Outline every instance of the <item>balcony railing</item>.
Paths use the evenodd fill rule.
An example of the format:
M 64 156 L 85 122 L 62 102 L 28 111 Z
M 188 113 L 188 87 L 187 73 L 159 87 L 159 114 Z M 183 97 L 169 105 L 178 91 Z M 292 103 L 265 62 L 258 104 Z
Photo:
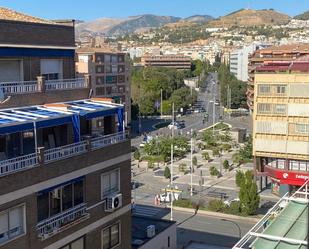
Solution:
M 82 142 L 67 145 L 65 146 L 54 148 L 47 150 L 44 153 L 44 159 L 46 163 L 47 163 L 64 159 L 83 153 L 85 153 L 87 150 L 86 145 L 87 145 L 86 141 L 80 141 Z
M 12 94 L 31 93 L 38 92 L 38 86 L 37 81 L 18 81 L 14 82 L 1 82 L 0 84 L 0 88 L 4 94 Z
M 126 138 L 126 137 L 125 133 L 121 132 L 120 133 L 114 134 L 109 135 L 100 137 L 93 138 L 91 141 L 91 149 L 94 150 L 102 148 L 112 144 L 115 144 L 125 140 Z
M 67 79 L 53 80 L 49 80 L 45 82 L 46 91 L 47 90 L 53 90 L 72 89 L 87 88 L 86 82 L 84 78 L 75 78 L 73 79 Z
M 84 78 L 74 78 L 72 79 L 49 80 L 26 81 L 4 82 L 0 82 L 0 89 L 3 93 L 7 95 L 11 95 L 29 93 L 35 93 L 47 91 L 61 90 L 70 89 L 78 89 L 87 88 L 88 86 L 87 80 Z
M 55 148 L 49 149 L 42 152 L 45 154 L 41 154 L 40 150 L 36 153 L 31 154 L 6 160 L 0 161 L 0 177 L 5 175 L 12 174 L 20 170 L 28 169 L 36 166 L 40 164 L 46 164 L 65 159 L 99 149 L 114 144 L 118 143 L 127 139 L 127 133 L 122 132 L 109 135 L 96 137 L 76 143 L 71 144 Z M 40 159 L 38 158 L 44 158 L 44 160 Z
M 86 212 L 87 204 L 85 203 L 79 205 L 47 219 L 42 221 L 37 224 L 36 228 L 38 232 L 38 236 L 43 240 L 48 238 L 82 221 L 83 220 L 87 219 L 90 215 Z
M 7 175 L 5 174 L 10 174 L 16 172 L 20 170 L 31 168 L 37 165 L 38 165 L 38 160 L 37 153 L 32 153 L 34 154 L 31 154 L 6 160 L 0 161 L 0 176 Z

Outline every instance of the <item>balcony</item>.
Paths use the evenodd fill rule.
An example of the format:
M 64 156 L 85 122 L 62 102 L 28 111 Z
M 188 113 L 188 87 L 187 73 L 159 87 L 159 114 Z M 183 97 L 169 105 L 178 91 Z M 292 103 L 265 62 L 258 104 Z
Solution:
M 124 129 L 124 106 L 105 101 L 111 101 L 111 99 L 105 99 L 96 98 L 94 99 L 82 100 L 64 103 L 47 104 L 42 106 L 35 106 L 22 108 L 6 109 L 1 111 L 0 124 L 0 177 L 15 173 L 19 171 L 30 169 L 34 167 L 38 167 L 79 155 L 93 151 L 125 141 L 128 137 Z M 118 121 L 116 125 L 114 121 Z
M 46 150 L 44 147 L 39 148 L 37 152 L 28 155 L 17 157 L 10 159 L 0 161 L 0 177 L 18 172 L 19 171 L 29 169 L 34 167 L 47 165 L 53 162 L 62 160 L 82 154 L 116 144 L 128 140 L 128 134 L 124 132 L 117 133 L 103 136 L 97 136 L 83 141 L 62 146 Z
M 27 81 L 5 82 L 0 82 L 0 89 L 4 94 L 9 95 L 21 94 L 30 93 L 39 93 L 47 91 L 65 90 L 74 89 L 81 89 L 89 87 L 89 81 L 88 77 L 82 78 L 65 79 L 53 80 L 47 80 L 45 81 L 44 77 L 39 76 L 36 81 Z
M 86 212 L 87 204 L 83 203 L 79 205 L 61 213 L 51 217 L 38 223 L 36 227 L 38 233 L 38 237 L 42 240 L 44 240 L 53 236 L 56 234 L 61 232 L 89 218 L 90 215 Z

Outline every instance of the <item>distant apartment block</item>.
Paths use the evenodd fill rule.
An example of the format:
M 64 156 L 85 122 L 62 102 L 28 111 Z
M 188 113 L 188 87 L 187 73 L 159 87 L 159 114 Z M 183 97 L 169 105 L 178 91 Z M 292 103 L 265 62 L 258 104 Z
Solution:
M 110 50 L 99 48 L 81 48 L 77 50 L 77 56 L 76 69 L 78 76 L 84 77 L 90 75 L 90 83 L 92 91 L 92 96 L 99 97 L 106 97 L 114 99 L 115 103 L 120 103 L 125 105 L 125 111 L 126 123 L 130 123 L 131 116 L 130 85 L 130 71 L 128 63 L 125 58 L 125 53 L 119 52 L 114 52 Z
M 254 85 L 255 69 L 260 66 L 267 62 L 278 61 L 289 61 L 294 60 L 302 56 L 309 54 L 309 44 L 291 44 L 289 45 L 275 46 L 264 49 L 257 50 L 251 55 L 249 60 L 248 71 L 249 77 L 246 95 L 247 95 L 247 104 L 250 110 L 253 111 L 254 103 Z
M 282 196 L 288 191 L 292 191 L 302 185 L 305 181 L 309 179 L 309 78 L 309 60 L 303 62 L 299 57 L 299 61 L 285 62 L 271 62 L 267 65 L 256 68 L 254 96 L 254 113 L 253 152 L 255 160 L 255 167 L 257 175 L 261 177 L 261 184 L 263 177 L 265 184 L 270 179 L 273 192 Z
M 53 22 L 26 15 L 0 7 L 0 187 L 0 249 L 83 249 L 104 248 L 127 249 L 131 242 L 131 236 L 130 141 L 125 131 L 124 106 L 116 103 L 110 98 L 88 98 L 91 91 L 90 76 L 75 78 L 75 55 L 74 22 Z
M 177 55 L 160 55 L 158 56 L 146 55 L 142 57 L 141 62 L 145 67 L 163 67 L 181 69 L 191 69 L 191 59 L 189 56 Z

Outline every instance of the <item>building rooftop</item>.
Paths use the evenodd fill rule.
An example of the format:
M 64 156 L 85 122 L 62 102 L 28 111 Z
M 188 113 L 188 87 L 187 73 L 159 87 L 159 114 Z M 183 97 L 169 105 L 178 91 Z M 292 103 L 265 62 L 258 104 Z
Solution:
M 309 197 L 308 189 L 309 181 L 307 181 L 300 189 L 290 196 L 288 193 L 276 203 L 258 223 L 232 248 L 235 249 L 243 249 L 247 248 L 258 249 L 303 249 L 307 248 L 308 242 L 308 225 Z
M 26 14 L 15 11 L 4 7 L 0 7 L 0 20 L 20 21 L 23 22 L 39 23 L 44 24 L 57 24 L 56 22 L 52 22 L 52 21 L 36 17 L 31 16 Z
M 149 218 L 149 217 L 133 215 L 132 218 L 132 232 L 131 230 L 132 236 L 132 249 L 138 249 L 138 248 L 152 239 L 147 237 L 147 227 L 151 225 L 155 225 L 155 234 L 157 235 L 176 223 L 175 221 L 163 220 L 164 219 Z
M 295 53 L 299 52 L 304 53 L 309 53 L 309 44 L 288 44 L 286 45 L 274 46 L 264 49 L 258 50 L 257 53 L 263 54 L 274 53 L 272 54 L 290 53 Z
M 78 53 L 87 53 L 85 54 L 89 53 L 93 54 L 94 53 L 110 53 L 125 54 L 124 52 L 118 51 L 113 49 L 109 47 L 103 47 L 99 48 L 95 47 L 81 47 L 83 48 L 79 48 L 75 51 Z
M 276 62 L 270 62 L 256 68 L 256 72 L 284 72 L 288 71 L 293 72 L 309 72 L 309 61 L 292 61 L 286 62 L 278 61 Z

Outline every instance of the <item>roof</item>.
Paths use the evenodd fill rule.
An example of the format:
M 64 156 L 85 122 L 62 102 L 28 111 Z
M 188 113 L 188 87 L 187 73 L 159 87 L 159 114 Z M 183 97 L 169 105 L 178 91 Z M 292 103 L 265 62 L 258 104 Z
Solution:
M 81 47 L 83 48 L 78 48 L 76 51 L 76 53 L 87 53 L 85 54 L 89 53 L 93 54 L 94 53 L 107 53 L 120 54 L 124 54 L 126 53 L 119 51 L 111 49 L 113 48 L 107 47 L 98 48 L 94 47 Z
M 290 197 L 289 193 L 286 193 L 267 213 L 232 249 L 242 249 L 246 248 L 259 249 L 303 249 L 307 248 L 308 242 L 308 225 L 309 197 L 308 188 L 309 184 L 309 180 L 294 193 Z
M 268 53 L 280 54 L 281 52 L 284 53 L 294 53 L 298 52 L 309 53 L 309 44 L 285 44 L 287 45 L 274 46 L 264 49 L 258 50 L 257 52 L 261 54 Z
M 106 99 L 101 99 L 98 98 L 94 99 L 89 99 L 60 103 L 54 103 L 36 106 L 21 107 L 19 108 L 4 109 L 0 110 L 0 135 L 28 130 L 36 128 L 41 128 L 59 125 L 72 122 L 72 118 L 76 116 L 82 117 L 86 119 L 90 119 L 98 117 L 108 116 L 123 111 L 123 105 L 116 104 L 106 101 Z
M 23 22 L 39 23 L 44 24 L 57 24 L 56 22 L 52 22 L 52 21 L 36 17 L 31 16 L 26 14 L 15 11 L 4 7 L 0 7 L 0 20 L 20 21 Z
M 132 227 L 131 231 L 132 235 L 132 249 L 136 249 L 138 248 L 152 239 L 147 237 L 147 227 L 151 225 L 155 225 L 155 229 L 156 235 L 162 232 L 168 228 L 177 223 L 174 221 L 166 220 L 162 219 L 150 218 L 151 217 L 133 215 L 132 218 Z
M 309 60 L 307 61 L 295 61 L 283 62 L 277 61 L 279 62 L 274 62 L 264 63 L 263 65 L 256 68 L 256 72 L 284 72 L 288 71 L 293 72 L 309 72 Z

